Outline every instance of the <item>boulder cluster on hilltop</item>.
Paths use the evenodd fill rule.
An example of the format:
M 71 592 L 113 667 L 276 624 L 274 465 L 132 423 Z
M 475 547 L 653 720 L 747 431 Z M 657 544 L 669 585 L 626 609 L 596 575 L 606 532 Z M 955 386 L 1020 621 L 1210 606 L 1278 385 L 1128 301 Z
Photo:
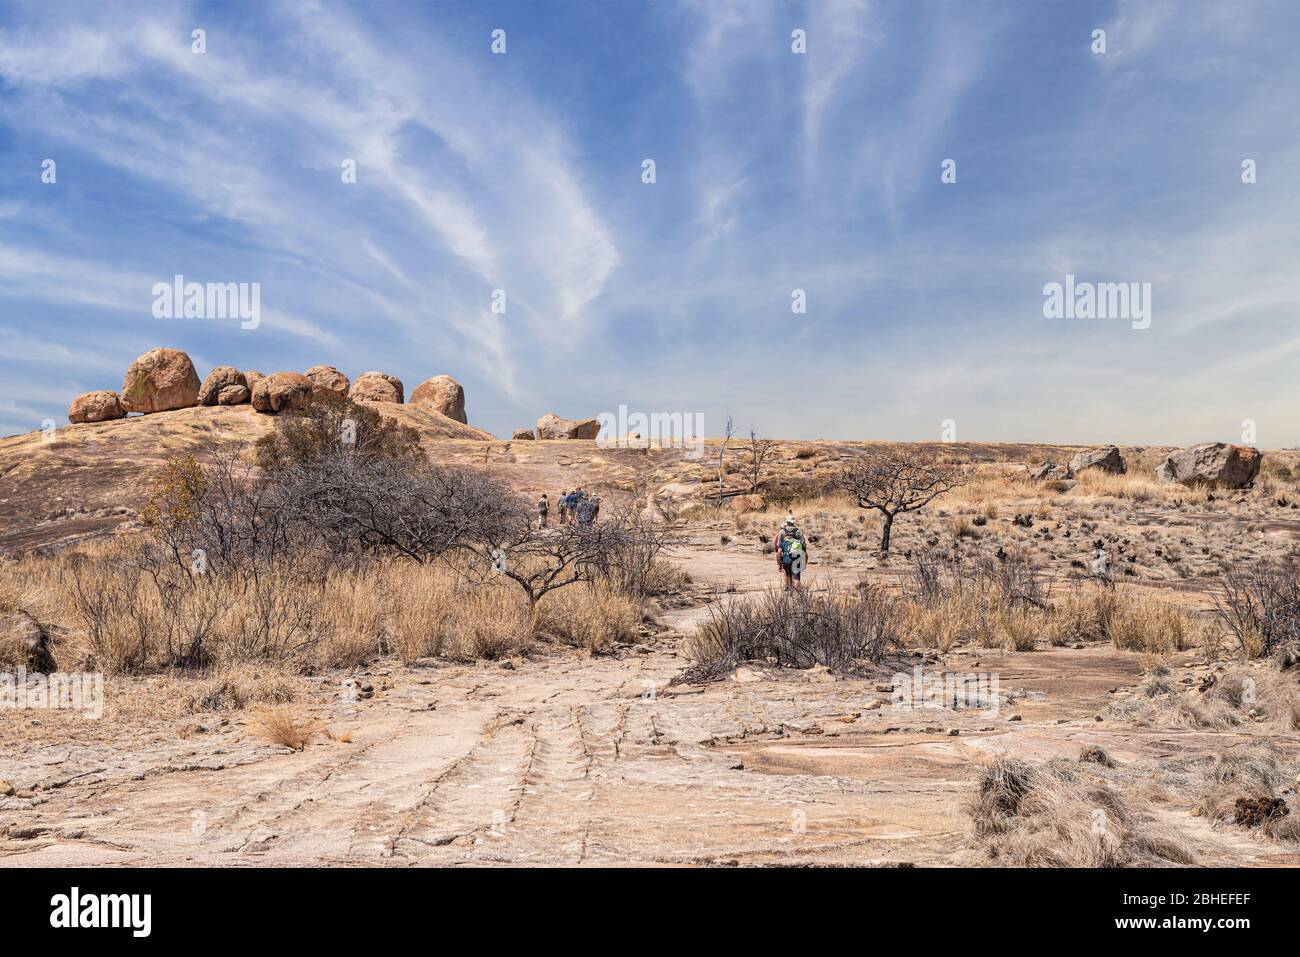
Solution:
M 76 397 L 67 409 L 70 423 L 94 423 L 124 418 L 130 413 L 150 414 L 199 406 L 232 406 L 249 404 L 258 412 L 273 414 L 299 408 L 315 393 L 331 393 L 360 402 L 405 403 L 405 388 L 399 378 L 379 371 L 364 372 L 353 380 L 333 366 L 317 365 L 303 373 L 284 371 L 266 374 L 256 370 L 240 370 L 230 365 L 217 366 L 201 382 L 189 355 L 177 349 L 155 348 L 133 361 L 125 374 L 121 391 L 95 390 Z M 419 384 L 411 394 L 410 403 L 423 406 L 463 424 L 467 424 L 463 387 L 449 375 L 437 375 Z
M 1185 486 L 1210 485 L 1231 488 L 1245 488 L 1251 486 L 1259 473 L 1264 453 L 1252 447 L 1210 441 L 1172 452 L 1156 470 L 1156 478 L 1162 482 L 1176 482 Z M 1112 445 L 1083 451 L 1075 455 L 1067 465 L 1047 461 L 1030 470 L 1029 478 L 1034 481 L 1057 481 L 1073 479 L 1084 471 L 1093 470 L 1119 475 L 1127 472 L 1125 460 L 1118 447 Z

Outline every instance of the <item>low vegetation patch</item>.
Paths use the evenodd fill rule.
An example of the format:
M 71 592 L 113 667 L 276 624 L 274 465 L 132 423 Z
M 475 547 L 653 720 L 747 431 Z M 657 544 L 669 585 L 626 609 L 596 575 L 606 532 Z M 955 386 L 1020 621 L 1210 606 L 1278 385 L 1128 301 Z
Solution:
M 999 754 L 990 760 L 980 775 L 976 794 L 969 806 L 977 852 L 989 863 L 1022 867 L 1142 867 L 1196 864 L 1193 848 L 1184 836 L 1159 823 L 1148 807 L 1135 794 L 1123 794 L 1104 774 L 1104 765 L 1057 760 L 1036 764 Z
M 688 652 L 695 663 L 673 681 L 698 682 L 714 680 L 730 675 L 739 664 L 748 661 L 760 661 L 780 667 L 806 669 L 819 664 L 835 671 L 852 673 L 869 664 L 881 661 L 887 653 L 901 646 L 895 599 L 880 587 L 864 581 L 854 586 L 765 592 L 757 596 L 723 600 L 711 607 L 709 620 L 699 628 L 689 641 Z
M 1177 727 L 1221 731 L 1247 726 L 1258 726 L 1260 730 L 1286 733 L 1300 730 L 1300 693 L 1293 679 L 1273 668 L 1266 666 L 1238 666 L 1213 672 L 1190 685 L 1173 682 L 1164 669 L 1158 668 L 1150 674 L 1133 697 L 1112 703 L 1107 710 L 1112 717 L 1146 727 Z

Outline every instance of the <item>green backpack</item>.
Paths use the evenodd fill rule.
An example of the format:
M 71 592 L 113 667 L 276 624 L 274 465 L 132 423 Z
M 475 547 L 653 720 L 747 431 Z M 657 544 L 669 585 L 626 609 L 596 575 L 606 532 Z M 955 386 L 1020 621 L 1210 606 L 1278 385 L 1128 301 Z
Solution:
M 804 550 L 803 542 L 798 537 L 787 535 L 783 535 L 780 541 L 781 561 L 784 566 L 788 566 L 792 564 L 798 556 L 802 554 Z

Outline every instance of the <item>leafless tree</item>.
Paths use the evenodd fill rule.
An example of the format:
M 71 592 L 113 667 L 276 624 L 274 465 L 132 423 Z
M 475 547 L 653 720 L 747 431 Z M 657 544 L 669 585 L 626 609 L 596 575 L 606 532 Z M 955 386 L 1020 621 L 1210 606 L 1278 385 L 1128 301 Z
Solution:
M 594 579 L 606 569 L 619 548 L 626 544 L 627 530 L 621 522 L 608 521 L 585 525 L 563 525 L 553 529 L 538 529 L 532 519 L 530 510 L 521 502 L 518 510 L 503 521 L 487 524 L 460 543 L 475 556 L 469 567 L 469 574 L 481 578 L 497 574 L 516 583 L 524 592 L 531 616 L 535 621 L 537 604 L 545 594 L 565 586 Z
M 729 415 L 725 422 L 724 428 L 723 441 L 719 449 L 717 470 L 719 491 L 718 504 L 721 505 L 724 499 L 725 459 L 726 451 L 735 430 L 733 418 Z
M 531 511 L 507 486 L 476 470 L 409 464 L 386 459 L 364 459 L 343 455 L 335 459 L 289 467 L 281 476 L 285 509 L 295 516 L 301 535 L 317 539 L 327 553 L 341 555 L 356 551 L 390 553 L 421 563 L 442 559 L 457 551 L 469 549 L 488 536 L 499 536 L 519 522 L 531 522 Z
M 743 469 L 749 483 L 750 493 L 757 493 L 768 463 L 775 452 L 775 444 L 772 440 L 759 438 L 755 431 L 751 429 L 748 443 L 744 446 L 745 458 L 743 464 Z
M 910 447 L 893 446 L 868 450 L 850 462 L 837 477 L 836 484 L 851 496 L 859 507 L 880 511 L 884 519 L 880 549 L 882 557 L 888 555 L 893 521 L 897 515 L 921 509 L 935 499 L 962 484 L 963 474 L 958 467 L 940 461 L 932 454 Z

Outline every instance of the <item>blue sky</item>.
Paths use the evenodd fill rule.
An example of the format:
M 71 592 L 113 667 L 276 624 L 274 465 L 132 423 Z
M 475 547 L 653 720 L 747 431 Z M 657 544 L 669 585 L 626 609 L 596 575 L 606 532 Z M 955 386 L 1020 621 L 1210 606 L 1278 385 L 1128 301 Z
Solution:
M 0 5 L 0 435 L 37 429 L 83 390 L 118 387 L 131 359 L 157 344 L 188 350 L 202 375 L 219 363 L 269 372 L 331 363 L 353 376 L 374 368 L 415 383 L 444 372 L 465 384 L 470 422 L 504 435 L 549 411 L 576 417 L 618 410 L 701 412 L 711 435 L 729 413 L 741 429 L 790 438 L 938 439 L 949 418 L 959 440 L 1160 443 L 1241 439 L 1242 419 L 1254 419 L 1261 447 L 1300 446 L 1296 365 L 1300 352 L 1300 57 L 1300 9 L 1292 2 L 874 2 L 867 0 L 630 2 L 70 3 Z M 1152 283 L 1152 326 L 1137 331 L 1125 320 L 1045 320 L 1043 286 L 1069 273 L 1083 281 Z M 151 287 L 178 273 L 197 282 L 260 282 L 263 322 L 153 318 Z M 806 290 L 807 314 L 791 313 L 791 290 Z M 791 52 L 793 29 L 807 31 L 807 54 Z M 506 290 L 506 314 L 491 313 L 493 289 Z M 193 29 L 206 30 L 206 54 L 191 52 Z M 357 161 L 357 183 L 342 183 L 343 160 Z M 489 49 L 495 28 L 506 30 L 506 54 Z M 1241 183 L 1241 162 L 1256 162 L 1257 183 Z M 1091 52 L 1093 29 L 1106 30 L 1106 53 Z M 957 182 L 940 182 L 943 160 L 956 161 Z M 57 161 L 57 182 L 40 181 L 46 158 Z M 642 183 L 643 159 L 655 160 L 657 182 Z

